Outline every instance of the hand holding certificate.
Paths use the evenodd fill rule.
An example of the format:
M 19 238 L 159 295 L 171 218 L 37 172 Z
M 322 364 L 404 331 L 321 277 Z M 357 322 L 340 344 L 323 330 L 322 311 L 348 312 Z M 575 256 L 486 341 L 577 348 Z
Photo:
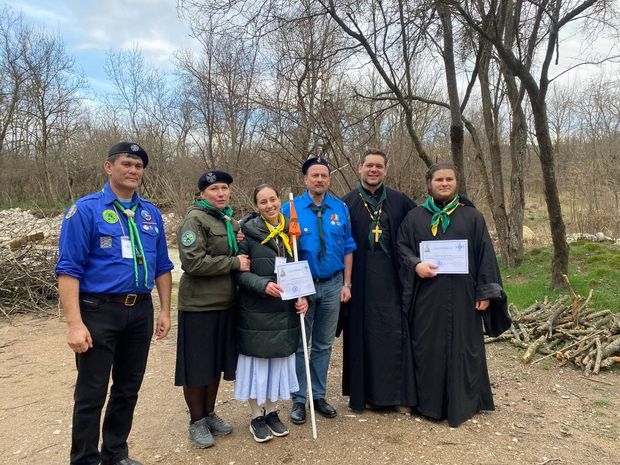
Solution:
M 305 259 L 301 261 L 285 263 L 278 266 L 276 271 L 277 283 L 284 289 L 281 296 L 282 300 L 290 300 L 296 298 L 315 294 L 315 290 L 314 283 L 308 263 Z
M 424 241 L 420 242 L 420 258 L 422 262 L 430 262 L 434 263 L 438 266 L 434 271 L 438 274 L 465 274 L 469 273 L 468 255 L 468 240 L 438 240 L 436 241 Z

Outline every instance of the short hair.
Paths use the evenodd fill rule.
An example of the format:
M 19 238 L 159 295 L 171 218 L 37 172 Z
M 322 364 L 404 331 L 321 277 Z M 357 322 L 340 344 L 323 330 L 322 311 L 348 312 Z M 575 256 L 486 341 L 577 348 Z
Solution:
M 388 162 L 388 157 L 386 153 L 380 149 L 370 148 L 365 151 L 360 158 L 359 164 L 362 165 L 365 161 L 366 157 L 369 155 L 378 155 L 382 157 L 383 157 L 385 165 L 387 166 Z
M 257 204 L 257 196 L 260 191 L 266 188 L 270 188 L 271 189 L 275 192 L 277 197 L 279 197 L 279 193 L 277 189 L 272 185 L 268 183 L 264 183 L 255 187 L 255 188 L 253 192 L 253 201 L 256 206 Z
M 426 173 L 425 178 L 427 183 L 431 181 L 435 172 L 439 170 L 445 169 L 449 169 L 453 171 L 455 175 L 455 179 L 458 181 L 459 180 L 458 176 L 458 172 L 454 164 L 450 162 L 438 162 L 429 167 Z

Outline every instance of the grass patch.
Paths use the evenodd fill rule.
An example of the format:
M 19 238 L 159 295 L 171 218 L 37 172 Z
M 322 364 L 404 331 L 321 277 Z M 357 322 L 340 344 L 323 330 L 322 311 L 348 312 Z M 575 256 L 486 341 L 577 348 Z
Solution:
M 575 292 L 586 298 L 591 288 L 594 293 L 589 305 L 598 310 L 609 309 L 620 314 L 620 292 L 618 288 L 620 281 L 620 248 L 612 243 L 606 242 L 598 243 L 580 240 L 571 243 L 570 248 L 568 276 Z M 553 290 L 549 289 L 552 252 L 551 247 L 533 248 L 525 254 L 523 262 L 517 267 L 509 269 L 502 267 L 502 275 L 506 292 L 510 303 L 522 310 L 537 301 L 542 301 L 546 296 L 551 301 L 555 301 L 557 297 L 568 293 L 567 289 Z
M 595 407 L 604 408 L 610 407 L 613 405 L 611 401 L 607 399 L 601 399 L 593 402 L 593 404 Z

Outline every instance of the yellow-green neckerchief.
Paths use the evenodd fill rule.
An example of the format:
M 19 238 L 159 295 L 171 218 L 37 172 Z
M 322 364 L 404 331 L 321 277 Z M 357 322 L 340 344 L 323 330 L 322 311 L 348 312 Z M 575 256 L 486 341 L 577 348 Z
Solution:
M 279 215 L 279 224 L 276 226 L 271 225 L 263 216 L 262 214 L 260 215 L 267 227 L 270 232 L 269 235 L 260 243 L 263 245 L 278 235 L 282 239 L 287 252 L 289 256 L 293 256 L 290 244 L 288 235 L 284 232 L 285 224 L 285 217 L 281 212 Z
M 144 286 L 148 288 L 148 267 L 146 262 L 146 258 L 137 225 L 135 221 L 135 213 L 139 204 L 136 204 L 128 208 L 122 205 L 118 200 L 114 200 L 113 204 L 124 213 L 127 218 L 130 242 L 132 247 L 133 262 L 134 268 L 134 273 L 136 286 L 139 286 L 138 278 L 139 274 L 138 269 L 138 264 L 141 263 L 144 269 Z
M 229 204 L 222 210 L 217 208 L 204 199 L 196 200 L 196 205 L 218 214 L 224 221 L 226 227 L 229 250 L 233 255 L 238 255 L 238 247 L 237 243 L 236 236 L 232 227 L 233 213 L 232 209 Z
M 447 204 L 441 209 L 435 204 L 434 200 L 431 196 L 427 197 L 422 206 L 423 207 L 433 214 L 430 225 L 433 236 L 436 236 L 439 224 L 441 221 L 442 231 L 445 233 L 450 223 L 450 216 L 459 205 L 460 199 L 458 193 L 451 202 Z

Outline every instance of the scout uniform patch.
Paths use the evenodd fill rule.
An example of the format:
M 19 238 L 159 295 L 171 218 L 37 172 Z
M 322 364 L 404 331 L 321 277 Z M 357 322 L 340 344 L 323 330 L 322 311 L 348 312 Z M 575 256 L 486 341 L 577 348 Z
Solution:
M 72 217 L 77 211 L 77 205 L 75 204 L 73 204 L 69 209 L 66 214 L 64 219 L 68 219 Z
M 195 232 L 191 230 L 188 230 L 182 233 L 181 242 L 183 246 L 189 246 L 193 244 L 196 240 L 196 236 Z
M 115 210 L 107 209 L 102 212 L 102 216 L 104 220 L 105 221 L 110 224 L 113 224 L 119 221 L 119 219 L 118 215 Z

